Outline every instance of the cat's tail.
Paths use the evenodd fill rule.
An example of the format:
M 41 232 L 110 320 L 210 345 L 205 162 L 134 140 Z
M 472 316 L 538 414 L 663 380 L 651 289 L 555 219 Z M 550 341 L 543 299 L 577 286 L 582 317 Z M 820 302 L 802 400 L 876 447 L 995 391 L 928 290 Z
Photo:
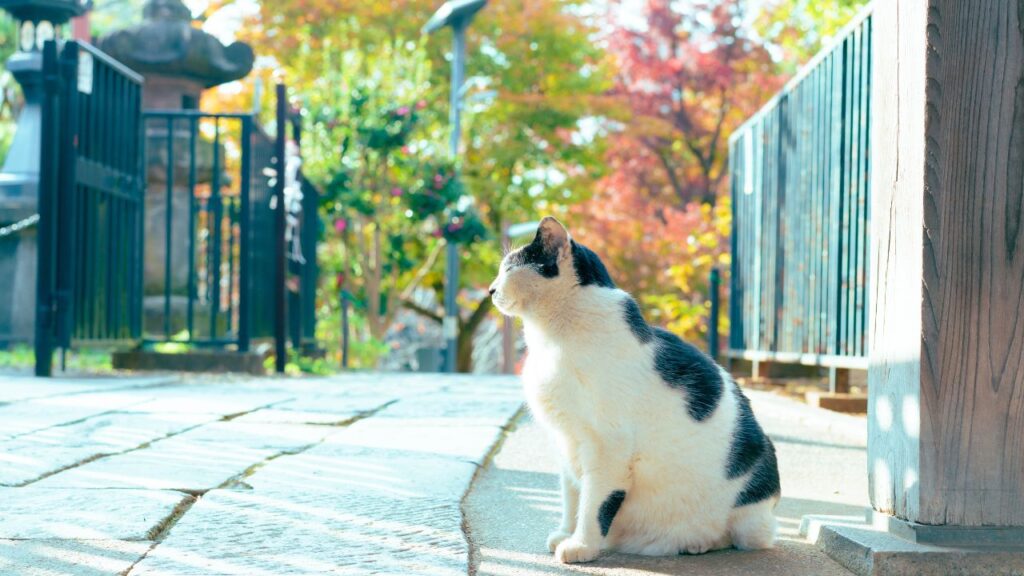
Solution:
M 776 534 L 776 520 L 773 513 L 777 498 L 770 498 L 760 502 L 733 509 L 730 514 L 729 525 L 730 536 L 734 547 L 743 550 L 765 549 L 773 547 Z

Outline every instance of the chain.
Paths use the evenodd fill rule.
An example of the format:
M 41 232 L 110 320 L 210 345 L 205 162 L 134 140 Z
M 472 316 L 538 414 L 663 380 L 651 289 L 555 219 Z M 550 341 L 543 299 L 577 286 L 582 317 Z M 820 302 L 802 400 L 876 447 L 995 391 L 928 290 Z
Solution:
M 14 234 L 37 224 L 40 218 L 39 214 L 35 214 L 22 220 L 9 225 L 5 227 L 0 228 L 0 238 Z

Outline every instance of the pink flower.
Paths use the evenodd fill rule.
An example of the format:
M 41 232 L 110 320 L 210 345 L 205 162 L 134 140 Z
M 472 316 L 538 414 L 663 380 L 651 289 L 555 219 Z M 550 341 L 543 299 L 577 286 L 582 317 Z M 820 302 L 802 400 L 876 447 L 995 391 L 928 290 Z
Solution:
M 394 197 L 399 197 L 403 195 L 403 191 L 400 187 L 396 187 L 391 190 L 391 195 Z
M 408 107 L 404 106 L 397 109 L 396 114 L 400 116 L 405 116 L 409 114 L 410 110 Z
M 442 236 L 442 231 L 439 229 L 435 229 L 432 233 L 433 236 L 438 238 Z
M 335 221 L 335 228 L 338 233 L 343 233 L 347 228 L 347 221 L 344 219 L 339 219 Z
M 425 108 L 427 104 L 425 100 L 419 100 L 416 104 L 416 109 L 421 110 Z

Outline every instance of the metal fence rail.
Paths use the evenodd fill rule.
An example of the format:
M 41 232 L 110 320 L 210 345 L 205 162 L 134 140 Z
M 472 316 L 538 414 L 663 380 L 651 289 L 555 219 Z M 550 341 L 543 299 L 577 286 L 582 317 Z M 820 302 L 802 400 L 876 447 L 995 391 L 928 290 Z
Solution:
M 146 157 L 150 217 L 163 233 L 147 239 L 150 265 L 146 279 L 146 339 L 222 345 L 235 344 L 245 351 L 249 344 L 247 300 L 240 297 L 249 283 L 250 260 L 242 256 L 250 251 L 249 223 L 250 190 L 253 180 L 249 164 L 253 118 L 243 114 L 210 114 L 187 110 L 183 111 L 145 111 L 144 122 L 148 146 Z M 226 144 L 230 140 L 238 145 L 236 153 L 230 156 Z
M 832 47 L 822 52 L 766 106 L 734 133 L 730 141 L 730 175 L 734 213 L 732 247 L 729 356 L 756 360 L 778 361 L 838 367 L 865 367 L 867 350 L 868 270 L 867 262 L 870 183 L 870 166 L 871 16 L 868 10 L 850 24 Z
M 161 238 L 148 238 L 151 261 L 160 265 L 147 271 L 147 321 L 145 341 L 151 343 L 172 341 L 204 346 L 234 346 L 246 352 L 253 340 L 285 339 L 285 326 L 279 327 L 275 312 L 279 305 L 278 283 L 285 283 L 274 274 L 284 238 L 275 217 L 285 204 L 280 198 L 284 174 L 279 159 L 290 129 L 296 143 L 300 137 L 300 125 L 287 119 L 277 122 L 283 131 L 271 138 L 251 114 L 213 114 L 192 110 L 143 112 L 149 149 L 147 155 L 149 195 L 163 224 Z M 297 349 L 305 338 L 313 339 L 315 326 L 317 190 L 305 185 L 299 227 L 292 233 L 301 247 L 288 266 L 299 282 L 290 299 L 287 322 L 291 323 L 293 344 Z
M 57 347 L 69 348 L 73 341 L 130 341 L 138 338 L 141 330 L 142 222 L 142 185 L 140 157 L 141 77 L 86 43 L 71 41 L 60 45 L 50 40 L 43 49 L 43 98 L 39 204 L 39 233 L 36 330 L 35 345 L 37 375 L 50 375 L 52 368 L 52 351 Z

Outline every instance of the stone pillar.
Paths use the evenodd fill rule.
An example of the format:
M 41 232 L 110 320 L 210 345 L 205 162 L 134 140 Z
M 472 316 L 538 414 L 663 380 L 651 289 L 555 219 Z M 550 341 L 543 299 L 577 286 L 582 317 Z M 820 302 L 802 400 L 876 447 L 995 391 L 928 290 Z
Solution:
M 1024 4 L 1017 0 L 889 0 L 876 3 L 874 16 L 872 261 L 868 463 L 876 539 L 861 538 L 852 569 L 861 574 L 1024 574 L 1024 270 Z M 840 540 L 858 540 L 857 531 L 839 530 Z

